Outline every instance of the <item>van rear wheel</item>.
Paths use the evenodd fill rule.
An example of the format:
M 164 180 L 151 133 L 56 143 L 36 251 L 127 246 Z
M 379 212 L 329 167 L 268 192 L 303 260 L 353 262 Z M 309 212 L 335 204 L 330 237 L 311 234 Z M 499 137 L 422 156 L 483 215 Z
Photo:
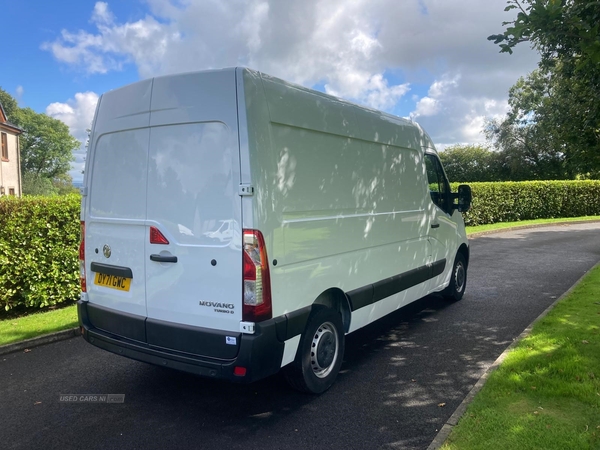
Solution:
M 467 279 L 467 267 L 465 259 L 462 253 L 457 253 L 454 263 L 451 275 L 450 283 L 447 288 L 442 291 L 442 295 L 448 300 L 457 301 L 461 300 L 465 291 Z
M 343 359 L 345 344 L 342 319 L 338 312 L 323 306 L 315 305 L 304 332 L 301 338 L 295 361 L 285 367 L 283 371 L 287 381 L 293 388 L 303 392 L 319 394 L 327 390 L 334 382 L 339 372 Z

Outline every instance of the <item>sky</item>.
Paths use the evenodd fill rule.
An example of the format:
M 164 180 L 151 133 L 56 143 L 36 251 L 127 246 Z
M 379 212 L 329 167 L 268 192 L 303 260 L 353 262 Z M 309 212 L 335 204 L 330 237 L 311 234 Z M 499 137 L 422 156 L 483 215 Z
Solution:
M 507 112 L 508 88 L 536 67 L 539 55 L 525 45 L 517 47 L 513 55 L 500 54 L 497 46 L 486 40 L 487 36 L 503 32 L 502 22 L 512 20 L 515 11 L 505 12 L 506 0 L 116 0 L 109 1 L 65 0 L 58 2 L 34 0 L 0 0 L 1 15 L 4 19 L 0 36 L 5 46 L 0 61 L 0 86 L 16 98 L 21 107 L 29 107 L 61 120 L 69 126 L 72 134 L 82 142 L 82 148 L 76 151 L 70 174 L 75 181 L 81 181 L 85 151 L 86 129 L 90 127 L 98 98 L 102 93 L 139 80 L 159 75 L 224 67 L 245 66 L 364 105 L 412 119 L 422 125 L 439 149 L 455 144 L 485 143 L 482 129 L 486 119 L 500 118 Z

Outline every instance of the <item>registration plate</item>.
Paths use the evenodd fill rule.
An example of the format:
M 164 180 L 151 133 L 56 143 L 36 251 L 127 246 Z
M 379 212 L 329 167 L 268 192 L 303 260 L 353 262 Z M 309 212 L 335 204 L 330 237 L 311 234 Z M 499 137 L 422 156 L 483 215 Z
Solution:
M 97 272 L 95 275 L 94 284 L 96 285 L 123 291 L 129 291 L 131 283 L 131 278 L 124 277 L 99 273 Z

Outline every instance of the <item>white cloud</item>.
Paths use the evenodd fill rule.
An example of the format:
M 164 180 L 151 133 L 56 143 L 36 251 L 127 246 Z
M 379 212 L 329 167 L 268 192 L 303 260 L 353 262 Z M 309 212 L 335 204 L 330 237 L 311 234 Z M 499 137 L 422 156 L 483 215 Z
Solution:
M 507 90 L 518 78 L 534 68 L 538 56 L 526 48 L 518 48 L 513 56 L 498 55 L 498 47 L 487 41 L 486 36 L 502 30 L 502 23 L 512 17 L 504 11 L 506 0 L 413 0 L 401 2 L 394 0 L 305 0 L 298 2 L 271 0 L 145 0 L 150 10 L 144 17 L 128 21 L 121 20 L 111 12 L 109 3 L 97 2 L 91 14 L 92 31 L 62 30 L 60 37 L 43 45 L 57 60 L 87 73 L 107 73 L 133 63 L 143 78 L 164 74 L 209 68 L 245 65 L 306 86 L 321 85 L 329 93 L 380 109 L 393 110 L 400 104 L 406 104 L 406 93 L 415 94 L 415 86 L 430 85 L 427 95 L 417 99 L 411 116 L 421 123 L 436 142 L 446 143 L 484 140 L 477 130 L 487 114 L 496 114 L 505 109 Z
M 74 154 L 75 160 L 72 164 L 70 174 L 75 181 L 82 178 L 81 174 L 84 168 L 84 164 L 86 151 L 85 146 L 88 134 L 87 131 L 91 126 L 96 106 L 99 96 L 93 92 L 76 93 L 74 99 L 70 99 L 64 103 L 56 102 L 49 105 L 46 109 L 46 114 L 52 117 L 60 120 L 69 126 L 71 134 L 81 142 L 81 146 Z
M 91 20 L 98 32 L 94 34 L 81 30 L 75 33 L 65 30 L 61 30 L 61 37 L 52 42 L 44 42 L 41 48 L 50 51 L 57 60 L 74 66 L 83 68 L 85 72 L 92 74 L 97 73 L 106 73 L 112 70 L 120 70 L 124 64 L 131 62 L 135 63 L 141 72 L 149 73 L 156 70 L 165 55 L 169 41 L 178 41 L 179 33 L 171 32 L 154 18 L 149 16 L 135 22 L 120 24 L 114 23 L 114 17 L 107 4 L 103 2 L 96 2 Z
M 437 99 L 430 97 L 424 97 L 417 102 L 415 111 L 409 115 L 413 120 L 420 116 L 432 116 L 438 113 L 440 109 L 440 103 Z
M 93 92 L 76 93 L 74 99 L 70 99 L 65 103 L 56 102 L 49 105 L 46 109 L 46 114 L 62 121 L 69 126 L 71 133 L 78 139 L 84 142 L 87 137 L 87 129 L 91 127 L 91 124 L 99 96 Z
M 487 96 L 485 92 L 468 96 L 464 95 L 463 85 L 470 80 L 460 79 L 454 83 L 448 84 L 442 89 L 436 89 L 440 86 L 437 82 L 432 85 L 427 96 L 418 101 L 416 109 L 411 114 L 411 118 L 423 126 L 435 139 L 436 147 L 441 148 L 458 143 L 480 143 L 485 141 L 485 137 L 482 131 L 486 120 L 503 117 L 508 110 L 508 103 L 506 98 L 496 99 Z
M 371 75 L 367 72 L 346 72 L 331 78 L 331 84 L 325 84 L 325 90 L 328 94 L 340 97 L 348 97 L 361 103 L 377 109 L 384 110 L 390 109 L 397 103 L 400 98 L 410 90 L 408 83 L 397 85 L 389 86 L 388 81 L 380 74 Z
M 134 63 L 142 77 L 225 66 L 246 65 L 298 83 L 311 86 L 320 82 L 327 84 L 329 92 L 364 103 L 372 107 L 390 109 L 408 90 L 408 83 L 392 85 L 384 78 L 385 64 L 378 56 L 384 50 L 376 35 L 378 26 L 364 19 L 364 11 L 370 2 L 361 0 L 348 4 L 343 2 L 311 0 L 292 3 L 255 0 L 224 2 L 213 0 L 192 0 L 183 4 L 160 0 L 148 0 L 153 14 L 134 22 L 118 23 L 105 2 L 96 3 L 91 20 L 97 32 L 62 30 L 60 38 L 43 44 L 42 48 L 51 52 L 57 60 L 92 74 L 119 70 L 127 63 Z
M 428 95 L 417 101 L 415 110 L 410 114 L 410 118 L 414 120 L 421 116 L 434 116 L 441 112 L 443 105 L 443 99 L 448 95 L 448 91 L 458 86 L 458 80 L 460 79 L 460 75 L 458 75 L 451 79 L 446 77 L 441 80 L 437 80 L 429 87 Z
M 23 86 L 19 85 L 18 85 L 15 90 L 16 98 L 19 102 L 21 100 L 24 93 L 24 89 Z
M 94 7 L 92 18 L 92 22 L 103 24 L 108 24 L 106 25 L 112 24 L 114 20 L 114 16 L 110 10 L 106 2 L 97 2 Z

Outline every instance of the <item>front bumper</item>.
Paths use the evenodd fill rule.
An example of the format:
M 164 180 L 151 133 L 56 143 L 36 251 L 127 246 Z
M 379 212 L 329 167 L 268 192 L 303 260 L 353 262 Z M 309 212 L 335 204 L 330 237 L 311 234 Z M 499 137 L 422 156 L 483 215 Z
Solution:
M 116 354 L 140 361 L 212 378 L 223 379 L 236 382 L 252 382 L 276 373 L 280 370 L 284 347 L 282 337 L 280 320 L 272 319 L 256 324 L 254 335 L 239 334 L 239 344 L 237 355 L 232 357 L 231 353 L 220 355 L 213 353 L 210 357 L 164 348 L 144 342 L 144 332 L 130 333 L 135 338 L 127 337 L 99 328 L 95 324 L 118 322 L 123 318 L 132 321 L 124 314 L 81 301 L 77 303 L 79 322 L 84 339 L 95 346 Z M 192 333 L 196 339 L 210 342 L 223 335 L 220 331 L 198 328 L 194 329 L 176 324 L 168 324 L 163 322 L 161 326 L 169 337 L 181 335 L 187 338 Z M 234 375 L 234 367 L 242 367 L 247 370 L 243 376 Z M 90 320 L 90 311 L 95 318 L 102 313 L 102 320 Z M 141 321 L 144 327 L 146 318 L 136 318 Z

